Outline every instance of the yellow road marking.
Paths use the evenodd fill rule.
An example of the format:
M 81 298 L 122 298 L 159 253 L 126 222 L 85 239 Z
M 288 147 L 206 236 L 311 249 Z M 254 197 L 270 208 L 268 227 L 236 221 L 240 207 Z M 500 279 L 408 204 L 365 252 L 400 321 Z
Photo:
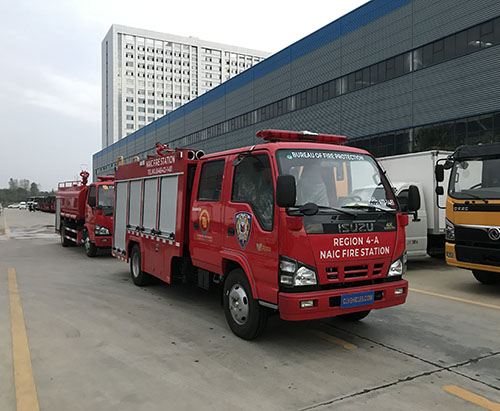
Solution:
M 10 304 L 13 363 L 16 395 L 17 411 L 39 411 L 39 407 L 36 389 L 33 374 L 29 347 L 25 325 L 16 276 L 16 270 L 13 268 L 8 268 L 8 284 Z
M 9 227 L 7 221 L 6 215 L 4 212 L 4 223 L 5 235 L 8 240 L 9 238 Z
M 498 305 L 489 304 L 476 301 L 472 300 L 465 299 L 448 295 L 441 294 L 413 288 L 409 288 L 409 290 L 415 292 L 429 295 L 438 297 L 452 300 L 475 305 L 500 310 L 500 306 Z
M 449 393 L 459 397 L 467 401 L 475 404 L 486 409 L 494 411 L 500 411 L 500 404 L 491 401 L 485 398 L 473 393 L 459 387 L 450 385 L 451 386 L 443 386 L 442 389 Z
M 334 344 L 339 345 L 346 349 L 350 350 L 354 350 L 358 348 L 356 345 L 350 343 L 343 340 L 339 338 L 318 330 L 312 330 L 312 333 L 324 340 Z

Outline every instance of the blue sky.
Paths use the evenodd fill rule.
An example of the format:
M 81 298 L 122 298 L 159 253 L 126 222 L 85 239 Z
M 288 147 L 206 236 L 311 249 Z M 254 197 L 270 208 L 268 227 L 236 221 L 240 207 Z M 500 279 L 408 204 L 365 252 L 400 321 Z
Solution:
M 26 178 L 40 184 L 43 191 L 57 187 L 57 181 L 76 179 L 82 168 L 91 169 L 92 154 L 101 149 L 101 104 L 100 49 L 102 40 L 112 24 L 119 24 L 184 36 L 193 36 L 205 40 L 235 45 L 274 53 L 365 3 L 367 0 L 337 1 L 271 1 L 254 0 L 250 2 L 218 1 L 161 2 L 148 0 L 83 0 L 20 0 L 0 3 L 2 22 L 0 29 L 0 49 L 3 53 L 0 66 L 0 125 L 0 188 L 8 187 L 9 178 Z

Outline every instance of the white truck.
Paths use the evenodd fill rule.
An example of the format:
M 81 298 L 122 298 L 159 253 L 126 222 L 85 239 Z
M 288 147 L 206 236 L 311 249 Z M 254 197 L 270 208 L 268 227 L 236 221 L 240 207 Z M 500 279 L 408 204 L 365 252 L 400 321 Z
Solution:
M 438 207 L 439 198 L 436 194 L 435 189 L 436 184 L 434 170 L 437 161 L 448 157 L 453 152 L 433 150 L 422 152 L 405 154 L 388 157 L 378 158 L 378 162 L 386 172 L 388 178 L 403 206 L 410 185 L 414 185 L 418 187 L 421 199 L 421 206 L 416 219 L 411 217 L 409 224 L 406 228 L 406 244 L 408 259 L 417 258 L 429 255 L 433 257 L 444 257 L 444 250 L 445 240 L 444 236 L 445 224 L 445 210 Z M 441 207 L 445 206 L 444 200 L 441 196 Z M 445 181 L 448 182 L 449 176 L 445 176 Z M 446 182 L 445 193 L 448 188 Z

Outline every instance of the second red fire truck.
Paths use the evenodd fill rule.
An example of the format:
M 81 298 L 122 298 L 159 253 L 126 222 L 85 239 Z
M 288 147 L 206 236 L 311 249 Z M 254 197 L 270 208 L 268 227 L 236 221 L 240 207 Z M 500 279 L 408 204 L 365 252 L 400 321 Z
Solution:
M 55 229 L 60 235 L 62 247 L 83 243 L 88 257 L 94 257 L 100 248 L 110 250 L 112 243 L 112 238 L 114 195 L 114 182 L 112 176 L 99 177 L 97 182 L 87 185 L 89 173 L 85 171 L 80 173 L 82 181 L 68 181 L 59 183 L 55 201 L 56 214 Z
M 302 132 L 263 130 L 256 135 L 263 139 L 263 144 L 206 155 L 183 149 L 171 150 L 159 144 L 156 156 L 121 166 L 115 172 L 115 213 L 112 255 L 130 263 L 131 277 L 136 285 L 144 285 L 152 275 L 170 284 L 176 279 L 193 279 L 204 289 L 214 283 L 221 284 L 226 319 L 233 332 L 244 339 L 253 339 L 263 332 L 269 313 L 279 313 L 281 319 L 295 321 L 339 316 L 353 320 L 363 319 L 371 310 L 405 303 L 409 285 L 402 277 L 405 271 L 405 227 L 409 219 L 402 211 L 385 176 L 372 156 L 364 150 L 339 145 L 346 141 L 346 137 Z M 420 201 L 414 186 L 409 192 L 407 212 L 418 210 Z

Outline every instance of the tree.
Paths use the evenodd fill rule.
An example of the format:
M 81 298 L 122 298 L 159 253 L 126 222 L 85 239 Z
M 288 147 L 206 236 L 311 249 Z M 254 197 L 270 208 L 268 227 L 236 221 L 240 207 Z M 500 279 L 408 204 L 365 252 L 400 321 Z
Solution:
M 19 186 L 18 181 L 17 179 L 10 178 L 9 183 L 9 189 L 12 190 L 16 190 L 18 187 Z
M 21 179 L 19 182 L 19 186 L 25 190 L 28 191 L 30 186 L 30 183 L 28 179 Z
M 39 194 L 39 190 L 38 185 L 34 182 L 32 182 L 30 188 L 30 196 L 35 196 Z

